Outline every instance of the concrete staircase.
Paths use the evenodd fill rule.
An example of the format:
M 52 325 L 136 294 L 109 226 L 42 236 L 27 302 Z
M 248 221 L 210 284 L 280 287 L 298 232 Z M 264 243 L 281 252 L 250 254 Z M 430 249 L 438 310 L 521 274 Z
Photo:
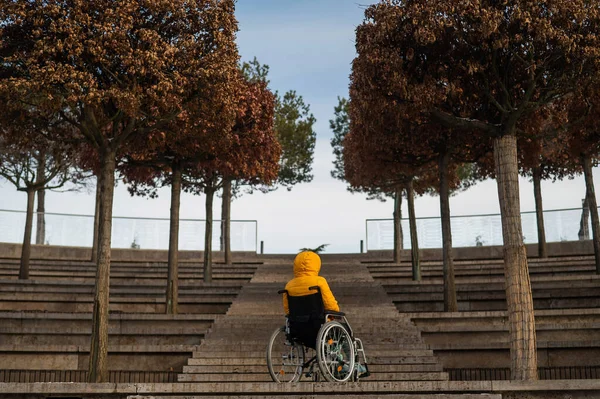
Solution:
M 225 314 L 243 286 L 250 280 L 258 267 L 257 263 L 226 265 L 214 264 L 213 283 L 203 283 L 203 265 L 196 261 L 180 262 L 179 315 L 165 315 L 165 285 L 168 265 L 161 261 L 116 261 L 111 264 L 109 343 L 110 382 L 173 382 L 214 321 Z M 0 259 L 0 382 L 85 382 L 88 365 L 94 288 L 95 265 L 90 262 L 66 260 L 32 260 L 30 280 L 17 280 L 19 262 L 9 259 Z
M 272 332 L 284 323 L 281 295 L 276 294 L 292 276 L 292 264 L 268 264 L 260 267 L 250 282 L 242 290 L 225 316 L 215 321 L 203 341 L 178 377 L 179 382 L 271 382 L 266 365 L 266 346 Z M 341 308 L 345 312 L 356 336 L 363 340 L 371 374 L 368 381 L 443 381 L 449 379 L 437 360 L 423 342 L 417 329 L 408 317 L 400 315 L 379 284 L 373 281 L 366 267 L 357 263 L 330 263 L 322 265 L 321 274 L 326 277 Z
M 506 331 L 504 311 L 451 313 L 421 312 L 400 313 L 385 289 L 410 279 L 396 275 L 387 265 L 378 265 L 370 271 L 354 256 L 325 256 L 321 274 L 326 277 L 357 335 L 363 340 L 372 375 L 358 383 L 339 384 L 304 382 L 293 384 L 276 384 L 270 381 L 266 366 L 265 351 L 270 334 L 284 322 L 281 298 L 277 293 L 292 276 L 292 255 L 279 259 L 265 259 L 269 263 L 217 267 L 215 283 L 202 284 L 199 264 L 190 261 L 182 267 L 182 297 L 186 315 L 163 316 L 165 262 L 113 262 L 115 279 L 111 281 L 111 345 L 109 352 L 111 368 L 129 373 L 106 384 L 76 383 L 85 379 L 34 379 L 26 381 L 8 379 L 10 383 L 0 383 L 0 399 L 46 399 L 50 397 L 97 399 L 119 399 L 300 398 L 499 399 L 525 394 L 529 398 L 542 399 L 570 397 L 578 399 L 600 397 L 600 380 L 548 381 L 525 383 L 510 381 L 449 381 L 442 367 L 445 355 L 438 350 L 458 343 L 446 343 L 446 337 L 467 335 L 459 344 L 470 345 L 475 341 L 496 348 Z M 93 289 L 92 264 L 76 261 L 37 261 L 34 280 L 27 282 L 15 280 L 16 261 L 0 262 L 0 339 L 0 360 L 22 365 L 25 357 L 32 376 L 39 362 L 47 362 L 50 370 L 85 371 L 87 358 L 90 315 L 88 305 Z M 581 339 L 588 340 L 598 326 L 600 314 L 597 309 L 549 309 L 537 314 L 551 335 L 568 333 L 554 326 L 567 323 L 571 330 L 576 327 Z M 497 267 L 483 262 L 480 267 L 466 261 L 469 276 L 461 276 L 467 288 L 477 280 L 496 289 L 500 276 L 489 276 L 487 267 Z M 136 380 L 131 374 L 142 368 L 146 371 L 171 369 L 178 382 Z M 533 278 L 558 280 L 568 276 L 558 265 Z M 434 284 L 410 285 L 415 294 L 435 285 L 434 294 L 439 290 L 439 277 L 431 276 Z M 581 271 L 569 284 L 589 281 L 595 287 L 596 280 Z M 372 274 L 383 273 L 374 280 Z
M 422 263 L 423 280 L 419 282 L 411 281 L 411 262 L 396 263 L 370 262 L 367 267 L 375 281 L 380 283 L 401 314 L 411 319 L 419 329 L 425 343 L 431 348 L 453 380 L 476 379 L 498 379 L 507 378 L 510 366 L 508 325 L 503 272 L 503 261 L 499 259 L 484 260 L 460 260 L 455 262 L 457 295 L 460 312 L 450 313 L 443 312 L 443 285 L 441 261 L 427 261 Z M 570 256 L 561 258 L 529 259 L 529 266 L 535 312 L 539 372 L 542 379 L 569 379 L 598 378 L 600 369 L 600 276 L 595 274 L 594 256 Z

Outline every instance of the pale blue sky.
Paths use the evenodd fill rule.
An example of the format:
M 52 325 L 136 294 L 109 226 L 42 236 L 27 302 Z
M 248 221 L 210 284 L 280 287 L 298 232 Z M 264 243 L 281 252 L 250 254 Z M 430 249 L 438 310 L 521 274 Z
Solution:
M 366 201 L 365 196 L 348 194 L 345 184 L 330 178 L 333 156 L 331 152 L 329 122 L 338 96 L 347 96 L 350 67 L 354 55 L 354 29 L 362 22 L 364 6 L 374 1 L 320 0 L 238 0 L 237 11 L 240 30 L 238 37 L 239 50 L 244 60 L 249 60 L 256 56 L 260 62 L 270 66 L 271 88 L 283 92 L 293 88 L 303 96 L 317 119 L 315 130 L 317 134 L 313 182 L 295 187 L 290 193 L 281 189 L 273 193 L 248 195 L 232 203 L 232 215 L 234 219 L 258 219 L 258 240 L 265 240 L 265 252 L 276 253 L 296 252 L 301 247 L 312 247 L 329 242 L 328 252 L 358 252 L 360 240 L 365 238 L 365 218 L 391 218 L 392 203 Z M 115 189 L 114 216 L 169 217 L 169 189 L 160 190 L 158 199 L 131 198 L 122 184 Z M 497 213 L 499 209 L 495 181 L 487 181 L 451 198 L 451 210 L 454 215 Z M 555 184 L 543 182 L 544 204 L 546 209 L 569 208 L 579 207 L 584 194 L 583 179 L 577 179 Z M 93 195 L 86 193 L 49 193 L 47 197 L 47 212 L 93 214 Z M 16 192 L 7 182 L 0 182 L 0 209 L 25 209 L 25 194 Z M 182 218 L 204 218 L 204 197 L 184 194 L 181 207 Z M 425 197 L 416 200 L 416 214 L 421 217 L 439 215 L 439 202 L 437 197 Z M 521 202 L 523 211 L 534 210 L 532 185 L 522 178 Z M 220 214 L 220 200 L 216 199 L 214 211 L 217 218 Z M 203 242 L 198 239 L 198 249 L 202 249 Z

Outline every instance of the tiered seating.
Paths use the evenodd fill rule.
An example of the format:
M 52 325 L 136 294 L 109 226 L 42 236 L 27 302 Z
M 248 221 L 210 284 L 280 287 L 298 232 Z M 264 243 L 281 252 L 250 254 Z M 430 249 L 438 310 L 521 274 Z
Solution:
M 533 291 L 534 305 L 536 309 L 584 308 L 593 308 L 600 307 L 600 276 L 596 275 L 593 257 L 570 257 L 572 258 L 531 259 L 529 265 Z M 374 278 L 382 284 L 400 312 L 443 311 L 443 286 L 441 262 L 422 262 L 422 282 L 411 281 L 411 265 L 406 263 L 400 265 L 384 264 L 370 264 L 368 267 Z M 488 261 L 455 261 L 455 272 L 459 310 L 465 311 L 506 310 L 504 287 L 503 263 L 500 259 Z
M 238 397 L 243 398 L 297 399 L 311 397 L 430 399 L 500 399 L 506 395 L 528 392 L 529 397 L 538 399 L 573 393 L 574 397 L 591 397 L 600 390 L 598 381 L 542 381 L 535 383 L 504 384 L 500 381 L 448 382 L 452 367 L 444 368 L 449 353 L 476 343 L 485 349 L 472 351 L 484 361 L 491 359 L 493 367 L 502 365 L 502 357 L 488 357 L 490 351 L 505 351 L 506 322 L 503 311 L 461 312 L 450 315 L 438 312 L 400 312 L 365 266 L 341 257 L 338 263 L 333 255 L 325 256 L 322 270 L 358 336 L 364 341 L 372 375 L 357 384 L 302 383 L 285 385 L 272 383 L 266 369 L 265 349 L 270 333 L 284 322 L 279 291 L 291 276 L 291 258 L 271 259 L 264 265 L 235 265 L 229 270 L 217 264 L 214 284 L 202 284 L 200 265 L 182 263 L 181 291 L 182 315 L 164 316 L 163 290 L 166 271 L 165 263 L 149 264 L 145 270 L 141 263 L 115 261 L 112 272 L 119 277 L 112 280 L 109 361 L 112 381 L 123 384 L 0 384 L 0 398 L 43 399 L 48 397 L 141 399 L 210 398 Z M 15 280 L 16 262 L 6 262 L 0 267 L 6 274 L 0 281 L 0 305 L 5 306 L 0 315 L 0 381 L 85 381 L 91 316 L 87 299 L 93 292 L 93 275 L 85 262 L 64 263 L 72 270 L 60 269 L 60 262 L 47 262 L 60 276 L 50 273 L 39 260 L 32 271 L 35 280 L 24 282 Z M 582 308 L 537 311 L 540 334 L 542 346 L 552 348 L 551 342 L 577 337 L 591 341 L 600 317 L 598 309 Z M 440 277 L 426 278 L 422 286 L 439 288 Z M 558 358 L 549 351 L 546 359 L 551 365 Z M 418 287 L 408 277 L 401 280 L 410 287 Z M 221 312 L 215 312 L 217 304 L 228 306 Z M 69 280 L 70 273 L 78 274 L 77 281 Z M 172 382 L 159 385 L 147 382 Z M 474 365 L 465 361 L 458 366 Z M 45 296 L 51 305 L 43 305 Z M 474 275 L 473 279 L 491 278 Z
M 113 262 L 111 269 L 109 340 L 109 366 L 112 371 L 111 376 L 115 381 L 172 381 L 204 337 L 214 320 L 226 312 L 245 282 L 249 281 L 256 269 L 256 264 L 213 265 L 213 283 L 203 283 L 202 264 L 195 262 L 180 262 L 179 315 L 165 315 L 165 290 L 167 271 L 166 262 Z M 95 266 L 89 262 L 73 261 L 32 261 L 30 280 L 17 280 L 18 262 L 14 260 L 0 260 L 0 378 L 6 381 L 85 380 L 85 371 L 88 367 L 89 342 L 91 334 L 91 313 L 93 305 Z M 72 375 L 58 371 L 74 371 Z M 49 374 L 40 371 L 54 371 Z
M 423 282 L 411 282 L 410 264 L 394 265 L 381 263 L 367 265 L 373 277 L 381 283 L 401 314 L 410 317 L 422 332 L 423 338 L 440 358 L 446 370 L 455 375 L 454 370 L 471 369 L 508 369 L 510 362 L 502 259 L 483 261 L 455 261 L 455 270 L 459 313 L 443 313 L 443 287 L 441 262 L 423 262 Z M 538 359 L 541 375 L 547 378 L 594 378 L 600 371 L 600 276 L 596 275 L 593 256 L 579 256 L 547 259 L 530 259 L 529 263 L 536 320 Z M 482 378 L 497 378 L 484 375 L 480 370 L 478 375 Z M 557 372 L 553 375 L 548 370 Z

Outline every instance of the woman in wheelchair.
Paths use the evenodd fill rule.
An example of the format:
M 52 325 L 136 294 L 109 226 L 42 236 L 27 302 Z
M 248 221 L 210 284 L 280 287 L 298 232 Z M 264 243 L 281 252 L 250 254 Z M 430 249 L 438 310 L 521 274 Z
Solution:
M 306 375 L 317 381 L 321 373 L 327 381 L 338 382 L 352 380 L 357 381 L 359 377 L 369 376 L 361 340 L 355 337 L 344 313 L 340 312 L 338 304 L 325 278 L 318 275 L 321 265 L 320 257 L 315 252 L 305 251 L 297 255 L 294 262 L 294 278 L 287 283 L 285 289 L 279 292 L 283 295 L 283 304 L 286 317 L 286 326 L 277 329 L 272 335 L 267 351 L 267 360 L 270 373 L 275 382 L 297 382 L 302 376 L 303 370 L 307 369 Z M 307 348 L 313 349 L 317 352 L 315 356 L 305 362 Z M 314 369 L 317 362 L 320 374 Z

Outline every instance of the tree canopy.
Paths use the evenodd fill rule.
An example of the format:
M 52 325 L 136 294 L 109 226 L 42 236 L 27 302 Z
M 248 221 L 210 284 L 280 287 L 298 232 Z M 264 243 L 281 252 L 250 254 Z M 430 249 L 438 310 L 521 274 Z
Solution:
M 465 136 L 463 143 L 476 143 L 481 134 L 493 139 L 494 158 L 502 218 L 509 317 L 511 328 L 512 378 L 517 379 L 537 379 L 537 362 L 531 293 L 526 255 L 521 228 L 518 184 L 517 137 L 523 137 L 528 131 L 518 128 L 519 123 L 543 107 L 570 93 L 582 78 L 597 73 L 600 50 L 597 32 L 600 25 L 600 10 L 596 3 L 584 0 L 541 2 L 522 1 L 398 0 L 384 0 L 366 9 L 364 22 L 356 29 L 358 55 L 365 54 L 360 65 L 352 66 L 363 71 L 361 80 L 354 82 L 366 92 L 388 98 L 380 112 L 365 106 L 373 113 L 362 119 L 377 118 L 386 113 L 385 107 L 389 107 L 395 117 L 406 123 L 423 126 L 435 123 L 445 129 L 455 129 Z M 423 143 L 418 140 L 419 134 L 412 134 L 413 141 L 406 143 L 416 150 L 414 156 L 420 156 Z M 384 139 L 378 139 L 376 145 L 381 147 L 389 143 L 393 148 L 395 139 L 391 133 Z M 398 131 L 403 126 L 395 124 L 391 130 Z
M 177 118 L 188 118 L 189 124 L 203 128 L 224 130 L 233 126 L 235 115 L 235 96 L 238 53 L 234 40 L 238 25 L 234 15 L 234 0 L 189 0 L 155 1 L 124 0 L 117 3 L 106 0 L 74 0 L 24 1 L 0 0 L 0 58 L 0 97 L 5 110 L 34 106 L 39 112 L 58 117 L 72 125 L 80 137 L 94 148 L 99 162 L 100 191 L 98 263 L 93 318 L 89 378 L 91 382 L 107 381 L 108 299 L 110 259 L 111 225 L 115 168 L 117 159 L 134 139 L 139 140 L 162 131 Z M 193 116 L 207 110 L 217 115 L 208 126 L 204 120 L 195 120 Z M 63 135 L 59 134 L 52 139 L 63 140 Z

